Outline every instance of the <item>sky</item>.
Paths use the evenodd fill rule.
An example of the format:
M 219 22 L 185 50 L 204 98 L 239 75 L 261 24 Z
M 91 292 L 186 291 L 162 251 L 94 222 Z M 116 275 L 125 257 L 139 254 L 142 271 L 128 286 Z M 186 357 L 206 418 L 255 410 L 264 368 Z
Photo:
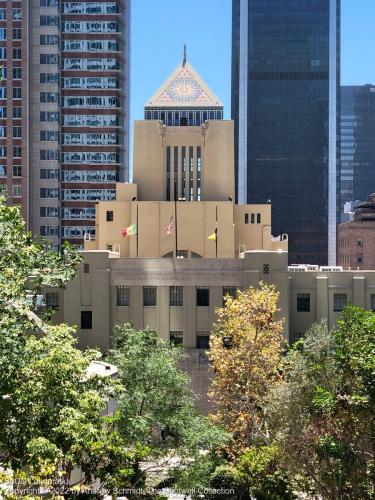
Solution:
M 184 43 L 186 43 L 189 61 L 224 104 L 225 118 L 230 118 L 231 52 L 231 0 L 132 0 L 131 17 L 131 120 L 143 119 L 143 106 L 182 60 Z M 375 0 L 342 0 L 341 73 L 342 84 L 352 85 L 370 83 L 375 83 Z

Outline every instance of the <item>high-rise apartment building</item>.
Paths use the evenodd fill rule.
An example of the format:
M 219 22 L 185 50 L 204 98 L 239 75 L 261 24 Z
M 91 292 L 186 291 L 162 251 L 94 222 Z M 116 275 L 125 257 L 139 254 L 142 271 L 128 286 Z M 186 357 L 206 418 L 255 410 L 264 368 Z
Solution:
M 92 1 L 29 0 L 0 2 L 0 54 L 6 61 L 6 70 L 0 92 L 8 104 L 6 111 L 7 130 L 1 129 L 8 137 L 3 151 L 4 165 L 0 169 L 7 184 L 9 197 L 13 203 L 21 202 L 24 215 L 33 233 L 48 237 L 57 247 L 64 239 L 80 246 L 85 233 L 95 232 L 95 201 L 115 199 L 116 182 L 127 180 L 128 171 L 129 121 L 129 66 L 130 0 Z
M 23 1 L 0 1 L 0 60 L 1 72 L 0 95 L 0 182 L 6 189 L 8 198 L 12 204 L 21 204 L 23 217 L 27 220 L 29 219 L 29 194 L 30 172 L 29 140 L 30 130 L 29 101 L 30 48 L 29 40 L 30 28 L 30 9 L 29 2 Z
M 364 202 L 371 193 L 375 192 L 375 85 L 365 85 L 363 86 L 341 86 L 341 113 L 340 136 L 340 186 L 339 209 L 339 222 L 346 222 L 350 216 L 344 213 L 344 204 L 358 200 Z
M 282 229 L 289 234 L 289 258 L 291 263 L 308 262 L 319 264 L 336 263 L 337 155 L 337 123 L 339 107 L 340 0 L 233 0 L 232 93 L 232 117 L 235 121 L 236 175 L 237 200 L 241 203 L 265 203 L 271 199 L 273 225 L 276 233 Z

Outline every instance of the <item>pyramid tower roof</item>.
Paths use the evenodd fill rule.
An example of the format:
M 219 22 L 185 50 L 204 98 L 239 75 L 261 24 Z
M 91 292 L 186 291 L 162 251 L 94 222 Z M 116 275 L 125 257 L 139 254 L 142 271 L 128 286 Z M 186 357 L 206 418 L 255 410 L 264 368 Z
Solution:
M 174 108 L 178 107 L 185 108 L 212 108 L 223 107 L 222 101 L 218 98 L 199 75 L 189 62 L 188 63 L 185 58 L 181 65 L 180 63 L 177 67 L 153 96 L 145 103 L 145 108 Z

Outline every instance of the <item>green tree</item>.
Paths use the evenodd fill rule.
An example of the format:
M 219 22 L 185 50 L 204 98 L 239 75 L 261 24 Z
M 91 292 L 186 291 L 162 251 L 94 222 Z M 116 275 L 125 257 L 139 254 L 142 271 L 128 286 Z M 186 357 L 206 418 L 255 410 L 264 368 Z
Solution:
M 0 306 L 4 314 L 6 308 L 14 309 L 17 305 L 19 310 L 27 311 L 34 308 L 32 300 L 40 292 L 43 286 L 63 287 L 67 282 L 75 276 L 76 268 L 81 258 L 74 248 L 67 243 L 63 243 L 60 253 L 53 252 L 48 242 L 42 239 L 34 239 L 31 234 L 25 230 L 25 223 L 21 216 L 19 207 L 6 205 L 4 197 L 0 195 Z
M 155 474 L 155 485 L 163 475 L 158 476 L 161 467 L 173 469 L 177 467 L 185 467 L 197 457 L 202 450 L 210 451 L 222 444 L 227 437 L 224 433 L 210 424 L 208 419 L 199 414 L 195 405 L 195 395 L 188 389 L 189 380 L 188 375 L 177 367 L 184 354 L 182 349 L 162 340 L 157 331 L 150 329 L 137 331 L 129 323 L 117 326 L 115 333 L 115 348 L 111 353 L 110 359 L 119 368 L 119 378 L 124 389 L 119 399 L 117 421 L 118 431 L 127 447 L 132 450 L 142 447 L 146 452 L 146 456 L 134 461 L 135 479 L 133 486 L 141 486 Z M 146 457 L 149 465 L 144 465 Z
M 344 310 L 335 330 L 329 331 L 325 323 L 313 326 L 307 334 L 305 340 L 297 343 L 287 356 L 283 365 L 283 380 L 273 393 L 269 405 L 270 421 L 284 457 L 284 462 L 291 473 L 304 479 L 303 489 L 309 484 L 312 490 L 328 499 L 374 499 L 374 434 L 375 402 L 374 398 L 375 376 L 375 314 L 351 305 Z
M 117 389 L 110 379 L 86 375 L 90 362 L 101 357 L 97 351 L 80 352 L 75 346 L 74 330 L 65 325 L 53 326 L 41 319 L 40 312 L 35 299 L 44 286 L 61 287 L 75 275 L 76 266 L 80 260 L 79 254 L 67 244 L 63 245 L 60 253 L 53 252 L 47 243 L 41 240 L 36 240 L 27 232 L 18 207 L 5 205 L 5 198 L 0 197 L 0 429 L 0 466 L 13 469 L 13 477 L 24 481 L 25 486 L 44 479 L 51 479 L 56 487 L 60 481 L 69 481 L 73 468 L 81 466 L 88 482 L 99 474 L 105 476 L 105 464 L 108 458 L 97 452 L 111 446 L 118 460 L 121 450 L 124 468 L 126 464 L 124 451 L 117 448 L 107 438 L 107 432 L 101 413 L 108 399 Z M 97 456 L 102 456 L 103 460 L 99 463 Z

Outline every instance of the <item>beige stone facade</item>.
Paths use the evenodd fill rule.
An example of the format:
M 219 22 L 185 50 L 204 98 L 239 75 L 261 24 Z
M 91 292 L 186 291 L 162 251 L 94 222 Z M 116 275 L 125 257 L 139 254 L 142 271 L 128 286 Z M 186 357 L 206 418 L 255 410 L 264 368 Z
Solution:
M 216 318 L 216 308 L 223 306 L 223 295 L 235 293 L 236 289 L 245 289 L 250 286 L 257 286 L 261 280 L 275 284 L 280 294 L 279 304 L 280 310 L 279 316 L 285 319 L 284 334 L 291 341 L 300 338 L 314 322 L 326 319 L 330 327 L 334 326 L 342 308 L 350 303 L 369 309 L 375 309 L 375 271 L 326 271 L 322 268 L 310 271 L 303 268 L 292 269 L 287 267 L 287 252 L 271 251 L 247 251 L 238 259 L 210 258 L 192 259 L 122 258 L 116 252 L 102 251 L 85 251 L 77 277 L 62 291 L 46 290 L 46 303 L 57 307 L 55 320 L 77 325 L 77 333 L 80 347 L 98 347 L 104 351 L 111 347 L 114 324 L 130 321 L 139 329 L 149 326 L 158 330 L 162 338 L 182 343 L 187 348 L 190 358 L 184 366 L 192 377 L 194 390 L 202 395 L 201 410 L 207 411 L 205 396 L 208 382 L 207 359 L 205 353 L 207 349 L 209 335 Z
M 99 202 L 96 206 L 95 240 L 87 239 L 84 250 L 113 250 L 121 257 L 144 258 L 176 257 L 193 258 L 238 258 L 241 252 L 258 249 L 287 251 L 288 245 L 287 235 L 273 237 L 271 233 L 271 205 L 234 205 L 234 133 L 232 121 L 208 121 L 199 126 L 166 126 L 157 121 L 135 121 L 134 152 L 134 179 L 137 184 L 116 184 L 116 201 Z M 122 238 L 122 229 L 136 224 L 137 235 Z M 207 238 L 216 233 L 216 240 Z
M 96 205 L 96 240 L 86 239 L 85 250 L 113 250 L 122 257 L 145 258 L 175 257 L 238 258 L 241 251 L 257 249 L 274 250 L 287 250 L 288 242 L 286 234 L 275 238 L 271 234 L 271 205 L 236 205 L 230 201 L 197 201 L 193 202 L 155 201 L 138 201 L 136 184 L 117 184 L 117 201 L 109 202 L 101 202 Z M 137 235 L 122 238 L 121 230 L 133 224 L 137 225 Z M 207 239 L 210 235 L 214 234 L 216 229 L 217 241 Z M 171 222 L 171 234 L 167 235 L 167 228 Z

